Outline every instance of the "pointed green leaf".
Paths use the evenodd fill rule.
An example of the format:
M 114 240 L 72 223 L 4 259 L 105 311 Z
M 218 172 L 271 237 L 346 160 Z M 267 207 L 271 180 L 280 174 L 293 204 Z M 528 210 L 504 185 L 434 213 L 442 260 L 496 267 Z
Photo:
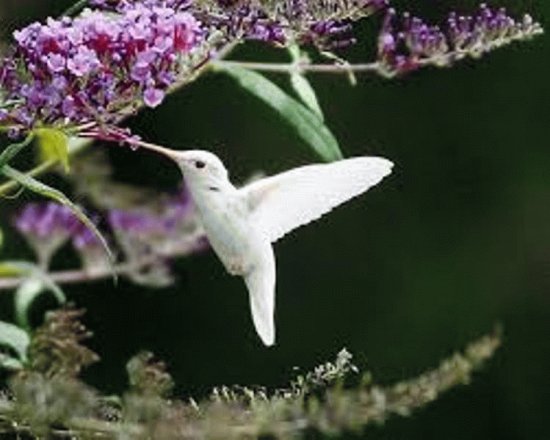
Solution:
M 300 61 L 303 55 L 302 51 L 299 45 L 295 43 L 288 45 L 287 49 L 293 62 L 295 63 Z
M 0 262 L 0 278 L 5 278 L 18 276 L 26 272 L 25 271 L 25 270 L 18 266 L 13 264 L 12 262 Z
M 77 205 L 70 200 L 64 193 L 41 182 L 28 175 L 22 173 L 7 165 L 3 168 L 3 174 L 9 178 L 14 180 L 24 187 L 34 192 L 54 200 L 68 207 L 73 213 L 99 240 L 108 256 L 111 263 L 114 261 L 114 257 L 108 245 L 106 240 L 94 224 Z M 113 270 L 113 276 L 116 280 L 116 275 Z
M 313 88 L 310 83 L 305 76 L 299 73 L 293 73 L 290 77 L 291 84 L 293 88 L 305 105 L 311 110 L 319 117 L 321 121 L 324 121 L 324 116 L 315 92 Z
M 16 322 L 23 328 L 30 328 L 29 317 L 30 308 L 36 299 L 46 290 L 43 282 L 36 278 L 29 278 L 22 283 L 17 290 L 14 297 Z
M 17 143 L 9 145 L 4 149 L 0 155 L 0 171 L 3 169 L 4 165 L 8 164 L 15 156 L 21 152 L 24 148 L 30 144 L 34 137 L 34 136 L 31 132 L 23 142 Z
M 24 366 L 22 362 L 19 360 L 15 358 L 4 353 L 0 353 L 0 369 L 6 369 L 4 370 L 14 371 L 21 370 Z
M 261 74 L 250 70 L 235 66 L 225 66 L 220 64 L 215 68 L 231 76 L 242 87 L 278 112 L 296 131 L 299 136 L 319 155 L 328 162 L 343 158 L 337 141 L 331 132 L 318 116 Z
M 15 304 L 15 311 L 17 323 L 22 327 L 26 328 L 30 328 L 30 310 L 33 304 L 40 295 L 47 292 L 51 292 L 60 304 L 66 303 L 66 298 L 63 292 L 58 285 L 53 282 L 46 274 L 39 270 L 32 273 L 34 274 L 20 285 L 15 294 L 14 300 Z
M 8 347 L 14 351 L 17 355 L 19 360 L 25 362 L 27 358 L 27 352 L 30 342 L 30 336 L 26 331 L 10 323 L 0 321 L 0 345 L 3 346 Z
M 39 143 L 41 159 L 42 161 L 59 160 L 67 173 L 70 169 L 69 165 L 68 142 L 68 137 L 63 131 L 53 128 L 41 128 L 34 130 Z
M 317 114 L 322 121 L 324 121 L 324 116 L 315 92 L 307 78 L 298 70 L 296 70 L 291 74 L 290 79 L 291 84 L 298 96 L 305 105 L 316 114 Z M 305 52 L 302 52 L 301 48 L 296 44 L 292 44 L 287 48 L 291 57 L 294 66 L 298 67 L 298 64 L 302 62 L 309 62 L 309 58 Z

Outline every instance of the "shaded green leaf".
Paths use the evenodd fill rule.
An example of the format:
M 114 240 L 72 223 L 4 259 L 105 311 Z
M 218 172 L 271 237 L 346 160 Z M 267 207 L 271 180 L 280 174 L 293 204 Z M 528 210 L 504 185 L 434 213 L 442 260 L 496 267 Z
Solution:
M 299 136 L 319 155 L 325 160 L 330 161 L 337 160 L 343 157 L 337 141 L 331 132 L 318 116 L 261 74 L 250 70 L 235 66 L 226 66 L 218 65 L 216 69 L 225 73 L 237 81 L 239 85 L 258 98 L 275 110 L 294 128 Z
M 0 264 L 0 277 L 5 276 L 17 276 L 25 278 L 16 291 L 14 298 L 16 319 L 18 324 L 23 327 L 29 327 L 29 312 L 32 305 L 37 298 L 42 294 L 50 291 L 61 305 L 66 302 L 66 297 L 64 293 L 57 283 L 44 271 L 39 266 L 34 263 L 25 261 L 5 261 Z
M 0 155 L 0 172 L 4 166 L 10 162 L 13 158 L 32 142 L 34 136 L 31 132 L 22 142 L 9 145 L 4 149 Z
M 0 345 L 10 348 L 13 352 L 17 354 L 19 360 L 25 362 L 27 359 L 27 351 L 30 344 L 30 336 L 26 331 L 13 324 L 2 321 L 0 321 Z
M 16 291 L 14 298 L 15 306 L 15 313 L 16 321 L 21 327 L 30 328 L 29 317 L 29 312 L 33 302 L 45 291 L 44 283 L 39 279 L 33 277 L 25 280 Z
M 68 147 L 69 139 L 63 131 L 53 128 L 41 128 L 34 130 L 39 144 L 41 160 L 44 161 L 60 161 L 67 173 L 70 169 Z
M 54 200 L 68 207 L 73 213 L 99 240 L 108 256 L 111 263 L 114 261 L 114 257 L 108 245 L 106 240 L 94 224 L 77 205 L 70 200 L 64 193 L 41 182 L 28 175 L 22 173 L 7 165 L 3 168 L 3 174 L 9 178 L 14 180 L 24 187 L 34 192 Z M 116 275 L 113 270 L 113 276 L 116 280 Z
M 21 370 L 23 367 L 23 363 L 19 360 L 14 357 L 8 355 L 4 353 L 0 353 L 0 369 L 2 369 L 14 371 Z
M 25 273 L 25 270 L 11 262 L 0 262 L 0 278 L 5 278 L 17 276 L 22 274 Z
M 51 292 L 60 304 L 66 303 L 66 298 L 63 292 L 58 285 L 49 278 L 47 274 L 37 269 L 33 271 L 33 275 L 24 281 L 17 290 L 14 297 L 15 305 L 15 311 L 17 323 L 21 326 L 26 328 L 30 328 L 30 310 L 34 302 L 44 293 Z
M 306 106 L 316 114 L 324 122 L 324 116 L 315 92 L 307 78 L 300 72 L 297 70 L 291 74 L 290 79 L 291 84 L 298 96 Z M 302 62 L 309 62 L 309 58 L 306 53 L 302 52 L 301 48 L 296 44 L 292 44 L 288 48 L 292 61 L 295 66 Z
M 305 105 L 311 110 L 319 117 L 321 121 L 324 121 L 324 116 L 315 92 L 313 88 L 310 83 L 305 76 L 299 73 L 293 73 L 290 77 L 291 85 Z

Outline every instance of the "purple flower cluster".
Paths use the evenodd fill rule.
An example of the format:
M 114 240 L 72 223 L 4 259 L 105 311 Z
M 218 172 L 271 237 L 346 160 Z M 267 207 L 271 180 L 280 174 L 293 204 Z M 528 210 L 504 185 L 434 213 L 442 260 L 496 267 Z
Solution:
M 144 208 L 126 209 L 128 210 L 113 209 L 106 212 L 106 221 L 116 240 L 128 261 L 139 261 L 157 256 L 160 261 L 168 256 L 185 255 L 204 248 L 203 232 L 197 226 L 189 194 L 185 190 L 175 196 L 166 199 L 157 211 Z M 27 204 L 16 217 L 14 223 L 16 228 L 27 240 L 37 255 L 43 267 L 47 267 L 52 256 L 70 239 L 74 248 L 79 254 L 84 265 L 89 271 L 104 270 L 108 263 L 103 247 L 95 235 L 83 224 L 79 221 L 67 207 L 53 202 Z M 94 215 L 94 220 L 99 224 L 100 216 Z
M 33 248 L 47 248 L 53 252 L 70 239 L 77 250 L 81 250 L 85 248 L 95 247 L 103 249 L 103 247 L 97 236 L 84 225 L 73 213 L 68 207 L 54 202 L 47 202 L 45 203 L 31 203 L 26 205 L 15 219 L 14 223 L 17 230 L 24 236 L 25 236 Z
M 15 219 L 15 227 L 26 239 L 29 244 L 37 254 L 39 262 L 43 267 L 47 267 L 51 258 L 55 252 L 75 234 L 82 229 L 79 221 L 73 214 L 70 209 L 62 205 L 55 203 L 31 203 L 26 206 Z
M 197 241 L 197 225 L 192 203 L 187 191 L 183 190 L 177 196 L 169 198 L 163 202 L 159 208 L 153 210 L 146 207 L 138 207 L 131 209 L 113 209 L 109 211 L 107 216 L 108 222 L 128 258 L 134 258 L 136 253 L 152 253 L 162 256 L 168 256 L 179 253 L 180 248 L 185 254 L 189 248 L 190 240 Z
M 447 66 L 460 59 L 467 57 L 478 57 L 494 49 L 518 40 L 523 40 L 531 38 L 543 32 L 542 27 L 528 15 L 524 15 L 522 19 L 518 21 L 508 15 L 504 8 L 492 9 L 485 4 L 481 4 L 478 13 L 473 16 L 463 16 L 452 12 L 448 17 L 445 30 L 435 26 L 430 26 L 422 20 L 407 13 L 403 14 L 402 24 L 396 29 L 396 13 L 394 9 L 388 10 L 379 38 L 378 53 L 379 60 L 388 75 L 392 76 L 414 70 L 425 65 Z
M 351 21 L 371 14 L 387 6 L 388 0 L 353 0 L 344 2 L 340 0 L 281 0 L 277 2 L 262 2 L 255 0 L 215 0 L 203 2 L 194 2 L 190 0 L 92 0 L 93 5 L 110 10 L 123 11 L 138 1 L 148 6 L 166 5 L 181 10 L 186 10 L 198 17 L 205 27 L 222 33 L 227 40 L 235 39 L 254 40 L 283 45 L 294 41 L 303 44 L 313 44 L 325 48 L 346 45 L 353 41 L 349 36 Z
M 218 28 L 224 29 L 226 34 L 232 35 L 238 38 L 262 41 L 277 44 L 287 44 L 292 41 L 301 44 L 311 44 L 323 48 L 333 48 L 347 45 L 354 41 L 349 36 L 352 21 L 368 16 L 387 6 L 388 0 L 357 0 L 353 1 L 329 0 L 313 1 L 303 0 L 282 0 L 278 2 L 238 1 L 226 0 L 217 2 L 221 7 L 221 11 L 206 21 L 215 20 Z
M 51 202 L 42 204 L 36 203 L 30 203 L 20 212 L 15 221 L 15 226 L 20 233 L 35 240 L 48 240 L 55 236 L 59 236 L 67 238 L 74 232 L 79 222 L 70 209 L 62 205 Z
M 182 64 L 181 58 L 192 51 L 199 43 L 202 37 L 199 23 L 191 14 L 166 7 L 150 7 L 138 3 L 125 8 L 123 13 L 117 14 L 86 10 L 77 18 L 48 19 L 45 24 L 34 23 L 15 33 L 15 46 L 12 54 L 0 63 L 0 87 L 5 91 L 4 102 L 11 104 L 3 109 L 0 115 L 0 123 L 12 126 L 31 127 L 38 122 L 48 124 L 64 123 L 79 124 L 90 122 L 110 123 L 118 118 L 118 112 L 142 99 L 146 106 L 155 107 L 162 102 L 166 91 L 176 79 Z

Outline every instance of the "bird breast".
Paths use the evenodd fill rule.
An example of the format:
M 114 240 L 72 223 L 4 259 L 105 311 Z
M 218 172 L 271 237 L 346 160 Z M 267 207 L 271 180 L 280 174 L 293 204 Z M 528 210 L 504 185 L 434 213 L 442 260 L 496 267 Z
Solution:
M 242 275 L 247 273 L 253 263 L 256 250 L 262 241 L 250 223 L 250 218 L 244 204 L 239 198 L 233 195 L 221 194 L 209 194 L 197 198 L 196 203 L 201 221 L 211 246 L 229 272 L 234 275 Z

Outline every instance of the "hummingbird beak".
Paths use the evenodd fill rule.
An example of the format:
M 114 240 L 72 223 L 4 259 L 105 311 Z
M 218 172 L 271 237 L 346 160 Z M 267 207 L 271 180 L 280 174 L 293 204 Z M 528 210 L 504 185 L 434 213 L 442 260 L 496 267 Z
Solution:
M 182 156 L 184 156 L 186 152 L 178 150 L 174 150 L 157 145 L 148 143 L 142 143 L 140 146 L 146 149 L 162 155 L 174 161 L 179 163 L 180 161 L 185 160 Z

